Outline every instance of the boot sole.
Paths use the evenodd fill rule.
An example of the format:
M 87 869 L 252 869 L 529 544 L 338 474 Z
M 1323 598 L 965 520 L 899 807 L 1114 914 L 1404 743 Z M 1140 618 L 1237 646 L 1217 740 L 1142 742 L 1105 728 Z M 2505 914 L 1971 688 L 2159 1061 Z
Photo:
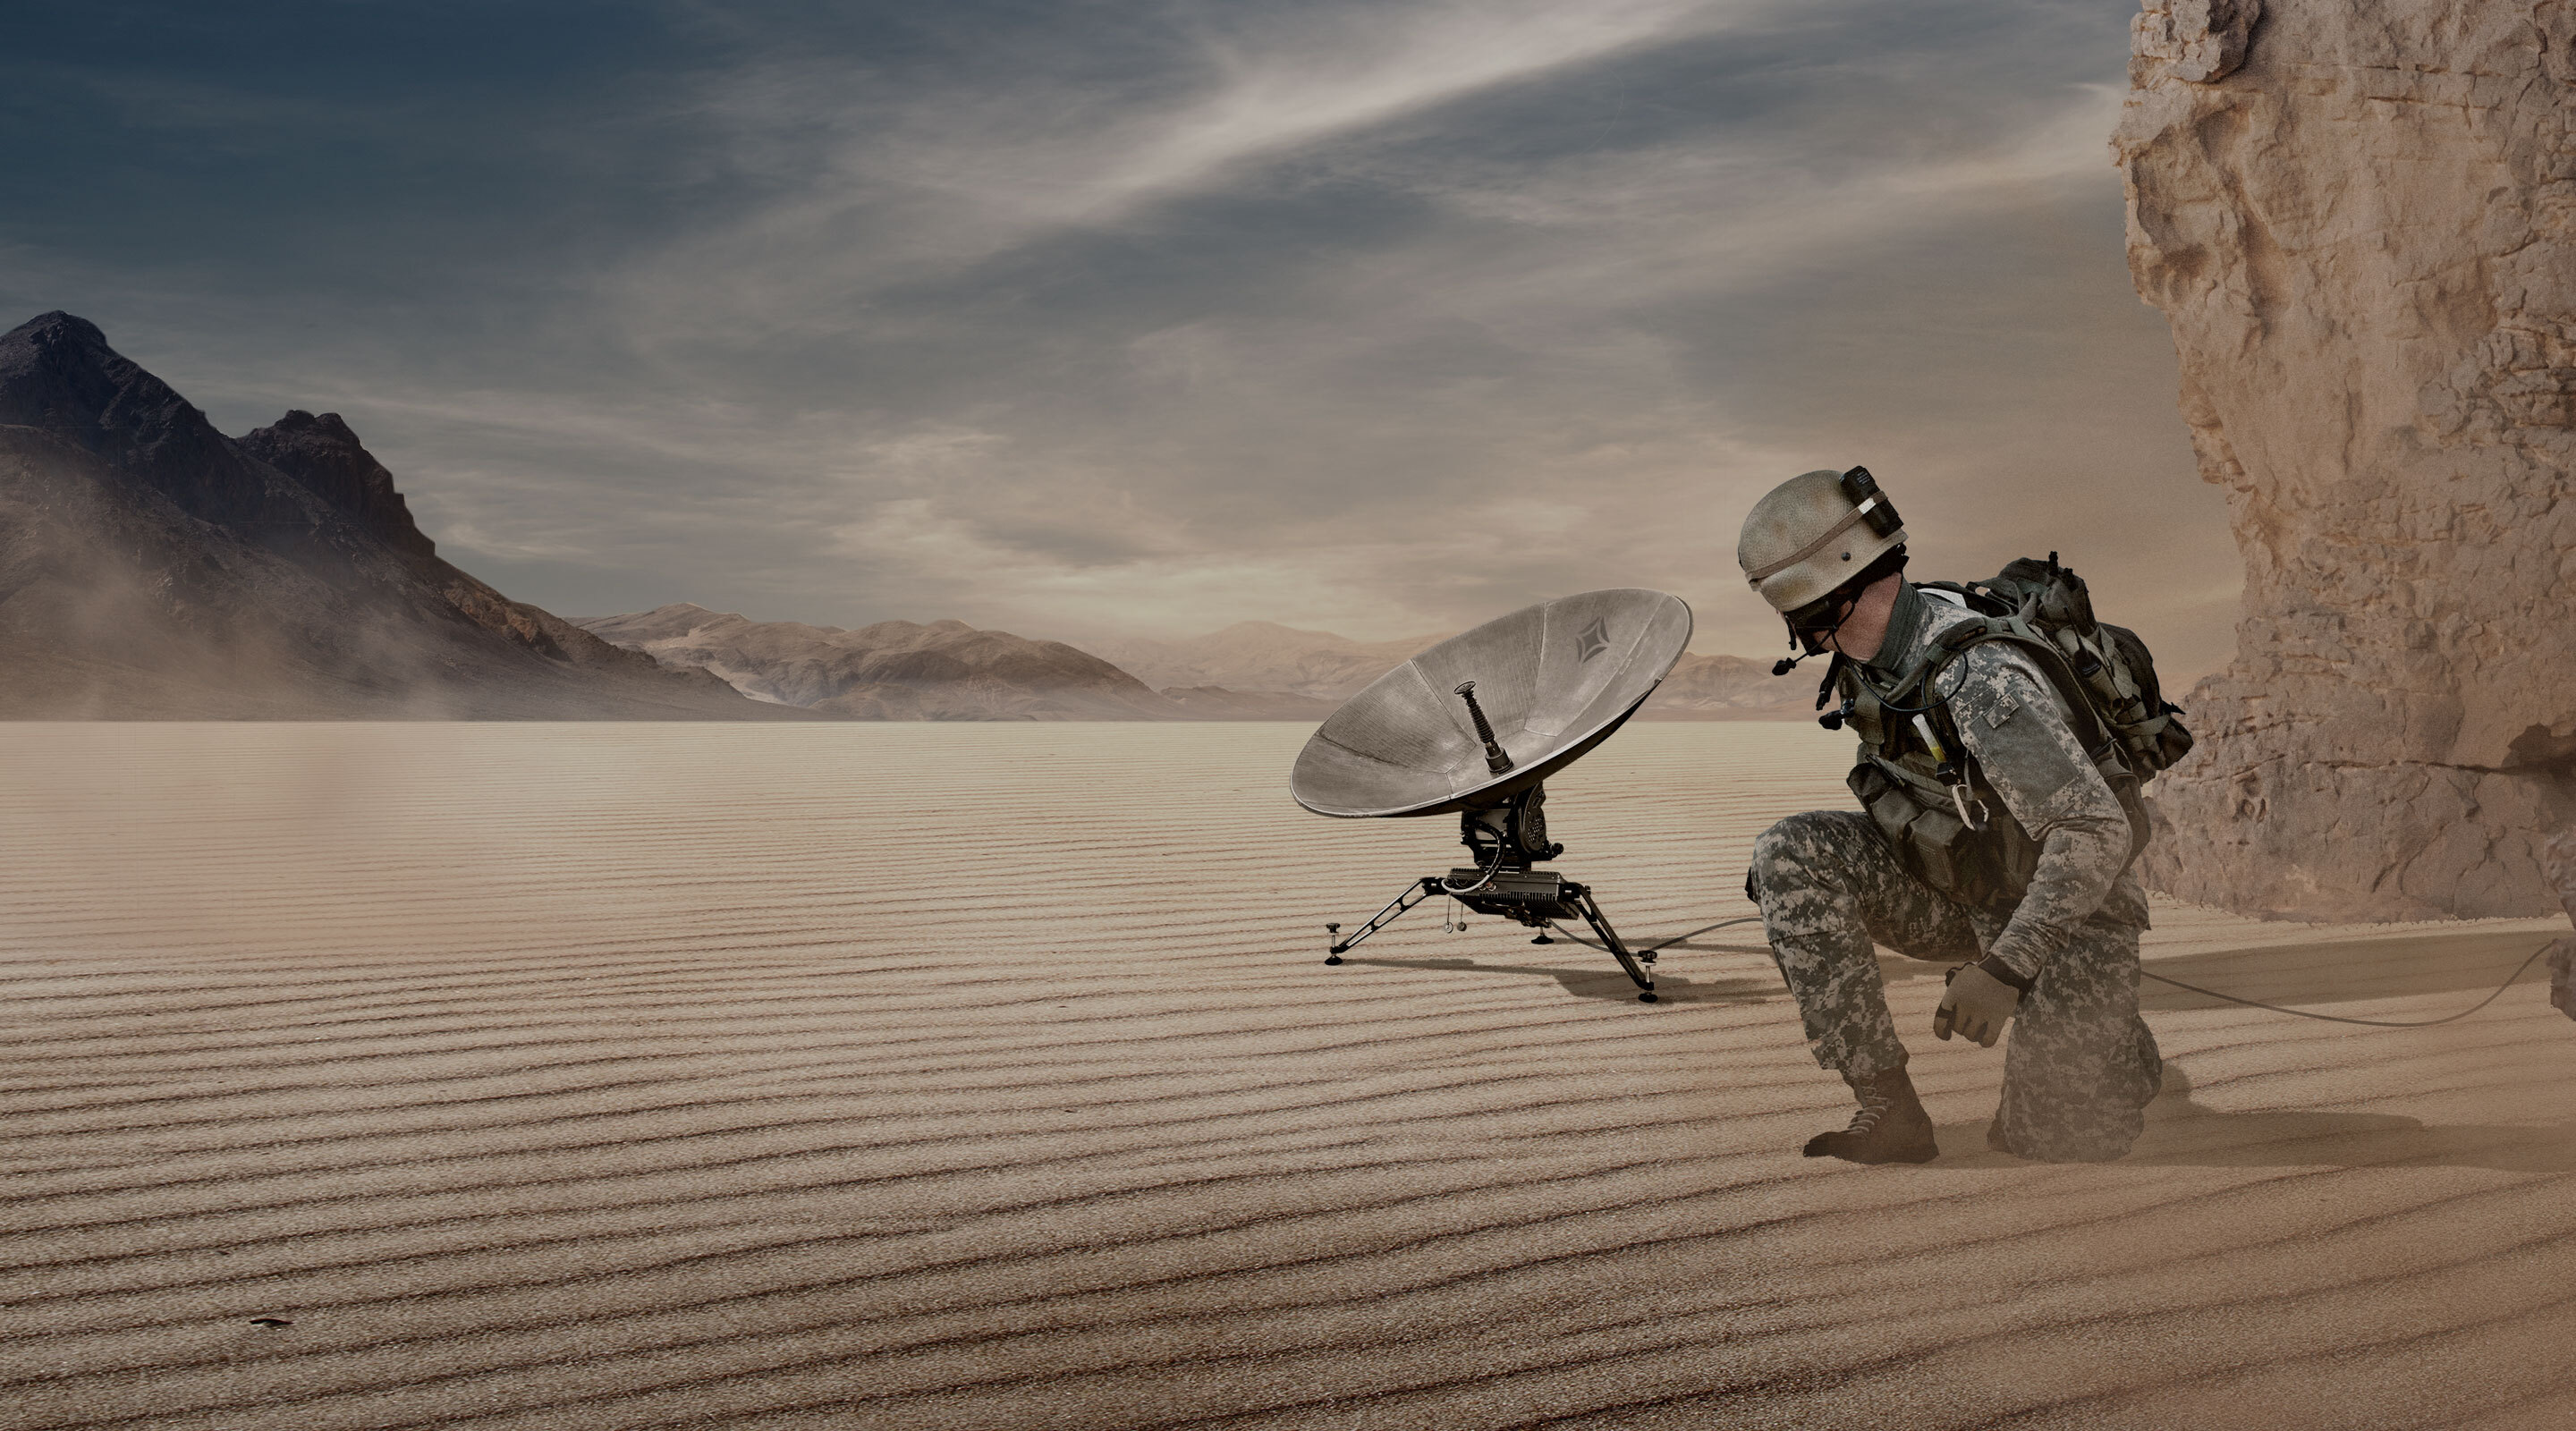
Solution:
M 1812 1140 L 1802 1151 L 1805 1157 L 1832 1157 L 1862 1165 L 1881 1165 L 1891 1163 L 1921 1164 L 1934 1160 L 1939 1154 L 1937 1143 L 1905 1147 L 1874 1155 L 1839 1151 L 1829 1146 L 1819 1146 Z

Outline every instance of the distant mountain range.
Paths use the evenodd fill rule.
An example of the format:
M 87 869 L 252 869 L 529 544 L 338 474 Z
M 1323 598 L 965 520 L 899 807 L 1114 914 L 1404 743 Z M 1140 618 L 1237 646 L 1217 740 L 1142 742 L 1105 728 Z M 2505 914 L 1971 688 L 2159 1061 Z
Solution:
M 94 324 L 54 311 L 0 335 L 0 671 L 0 716 L 19 718 L 803 718 L 799 712 L 754 704 L 704 672 L 671 670 L 507 597 L 437 557 L 386 472 L 337 416 L 295 412 L 238 439 L 223 435 L 169 386 L 114 351 Z
M 785 621 L 763 622 L 682 602 L 639 613 L 581 620 L 578 624 L 595 635 L 676 668 L 705 670 L 752 698 L 844 718 L 908 720 L 1115 720 L 1191 718 L 1181 707 L 1107 661 L 1063 643 L 1036 641 L 947 619 L 923 624 L 889 620 L 853 630 Z
M 1245 621 L 1203 636 L 1168 641 L 1116 637 L 1085 640 L 1084 647 L 1156 688 L 1222 688 L 1228 691 L 1288 694 L 1334 705 L 1443 637 L 1444 633 L 1392 641 L 1362 642 L 1325 632 L 1303 630 L 1265 621 Z
M 94 324 L 55 311 L 0 335 L 0 672 L 0 718 L 254 718 L 1320 720 L 1342 700 L 1440 638 L 1366 642 L 1262 621 L 1185 640 L 1102 640 L 1083 648 L 953 622 L 888 621 L 854 629 L 752 619 L 684 603 L 572 623 L 506 596 L 438 557 L 389 473 L 338 415 L 290 411 L 270 426 L 228 438 L 169 386 L 113 350 Z M 1764 663 L 1736 656 L 1686 656 L 1644 711 L 1647 719 L 1802 715 L 1813 701 L 1810 679 L 1769 677 Z
M 1120 637 L 1088 642 L 1089 649 L 943 620 L 924 625 L 894 620 L 852 630 L 749 618 L 682 602 L 645 612 L 577 620 L 582 629 L 675 667 L 705 670 L 752 697 L 838 717 L 867 719 L 1204 720 L 1320 720 L 1348 697 L 1442 637 L 1368 642 L 1266 622 L 1245 622 L 1199 637 L 1170 641 Z M 1795 718 L 1812 712 L 1814 679 L 1770 676 L 1767 663 L 1732 655 L 1685 655 L 1641 713 L 1643 719 Z
M 1251 702 L 1287 695 L 1312 703 L 1319 715 L 1438 640 L 1444 633 L 1392 641 L 1368 642 L 1261 621 L 1248 621 L 1199 637 L 1164 642 L 1133 637 L 1086 640 L 1086 648 L 1176 698 L 1188 687 L 1215 688 L 1223 698 Z M 1812 712 L 1817 679 L 1806 675 L 1771 676 L 1769 662 L 1740 656 L 1685 654 L 1640 713 L 1643 719 L 1795 718 Z
M 1823 665 L 1816 662 L 1786 676 L 1771 676 L 1771 661 L 1726 654 L 1685 654 L 1641 710 L 1640 719 L 1770 719 L 1811 717 Z

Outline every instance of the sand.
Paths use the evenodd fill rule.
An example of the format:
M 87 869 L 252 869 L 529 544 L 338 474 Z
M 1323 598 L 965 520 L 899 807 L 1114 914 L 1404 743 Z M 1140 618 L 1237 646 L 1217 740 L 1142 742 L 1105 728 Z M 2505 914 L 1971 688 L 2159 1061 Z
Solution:
M 0 1426 L 229 1428 L 1028 1427 L 2566 1427 L 2576 1419 L 2576 1026 L 2547 1006 L 2537 970 L 2481 1015 L 2432 1030 L 2378 1031 L 2292 1020 L 2158 989 L 2149 1012 L 2178 1074 L 2129 1160 L 2078 1168 L 2026 1164 L 1983 1148 L 2002 1056 L 1924 1035 L 1939 973 L 1891 959 L 1892 995 L 1945 1150 L 1930 1166 L 1871 1169 L 1796 1157 L 1800 1140 L 1845 1118 L 1751 930 L 1721 931 L 1664 956 L 1665 1004 L 1641 1006 L 1606 957 L 1486 920 L 1443 934 L 1436 905 L 1329 969 L 1321 924 L 1355 921 L 1455 852 L 1448 821 L 1326 822 L 1289 804 L 1283 777 L 1304 730 L 1290 726 L 15 725 L 0 782 L 0 1219 Z M 1735 913 L 1750 839 L 1779 813 L 1841 803 L 1842 743 L 1801 726 L 1635 726 L 1551 786 L 1554 829 L 1623 929 L 1650 939 Z M 2279 926 L 2160 906 L 2151 969 L 2361 1018 L 2430 1017 L 2466 1006 L 2557 930 L 2548 920 L 2365 929 Z

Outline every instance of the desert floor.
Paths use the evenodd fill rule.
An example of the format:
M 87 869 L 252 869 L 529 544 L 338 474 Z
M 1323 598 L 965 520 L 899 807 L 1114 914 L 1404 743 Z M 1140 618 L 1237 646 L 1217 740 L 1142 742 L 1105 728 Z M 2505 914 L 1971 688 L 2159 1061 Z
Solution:
M 2028 1165 L 1983 1147 L 2002 1055 L 1928 1037 L 1939 971 L 1890 958 L 1891 990 L 1946 1152 L 1930 1166 L 1870 1169 L 1796 1156 L 1801 1139 L 1846 1118 L 1845 1091 L 1814 1066 L 1754 930 L 1721 930 L 1664 955 L 1664 1004 L 1641 1006 L 1604 956 L 1487 920 L 1444 934 L 1436 904 L 1329 969 L 1321 924 L 1356 921 L 1456 852 L 1450 821 L 1327 822 L 1286 799 L 1294 726 L 689 725 L 14 725 L 0 780 L 0 1426 L 229 1428 L 1030 1427 L 2570 1427 L 2576 1415 L 2576 1026 L 2548 1007 L 2536 968 L 2485 1012 L 2439 1028 L 2385 1031 L 2293 1020 L 2148 986 L 2149 1013 L 2177 1073 L 2133 1156 L 2109 1166 Z M 1653 724 L 1629 729 L 1550 786 L 1554 831 L 1625 930 L 1648 941 L 1736 913 L 1751 837 L 1783 812 L 1840 804 L 1844 742 L 1796 724 Z M 2467 1006 L 2564 925 L 2542 920 L 2356 929 L 2263 925 L 2168 906 L 2150 938 L 2151 970 L 2353 1017 L 2423 1019 Z

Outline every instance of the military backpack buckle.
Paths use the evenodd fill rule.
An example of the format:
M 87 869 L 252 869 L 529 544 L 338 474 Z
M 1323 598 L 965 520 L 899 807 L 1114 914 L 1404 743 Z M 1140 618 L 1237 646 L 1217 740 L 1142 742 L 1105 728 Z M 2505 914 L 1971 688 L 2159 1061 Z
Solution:
M 1949 788 L 1961 823 L 1971 832 L 1982 832 L 1987 828 L 1988 808 L 1981 799 L 1970 796 L 1965 781 L 1951 784 Z

